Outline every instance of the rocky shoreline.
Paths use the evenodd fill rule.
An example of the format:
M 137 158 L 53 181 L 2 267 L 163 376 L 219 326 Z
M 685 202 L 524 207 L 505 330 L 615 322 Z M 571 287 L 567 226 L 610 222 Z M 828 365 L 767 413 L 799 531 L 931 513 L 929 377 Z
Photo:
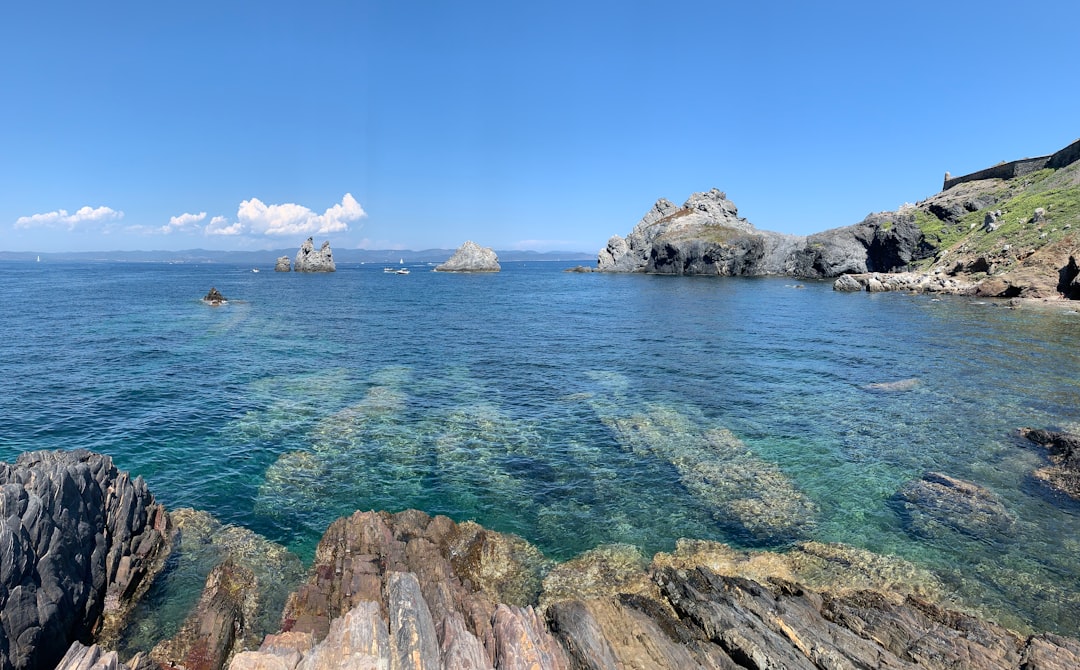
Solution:
M 359 512 L 334 522 L 326 531 L 305 580 L 283 601 L 267 594 L 301 571 L 294 557 L 246 530 L 223 527 L 200 511 L 164 511 L 141 480 L 117 471 L 109 457 L 84 451 L 24 453 L 13 465 L 1 464 L 0 575 L 0 667 L 5 669 L 88 668 L 290 669 L 297 668 L 1004 668 L 1068 668 L 1080 666 L 1080 641 L 1051 634 L 1023 635 L 950 606 L 937 579 L 909 563 L 846 546 L 805 541 L 784 552 L 739 551 L 715 542 L 682 540 L 673 552 L 648 558 L 626 545 L 602 546 L 558 565 L 520 538 L 423 512 Z M 155 581 L 164 578 L 192 552 L 221 545 L 202 594 L 181 630 L 146 653 L 122 660 L 112 646 L 131 623 L 128 615 Z M 929 473 L 897 494 L 918 532 L 932 532 L 937 525 L 990 524 L 1007 530 L 1012 520 L 996 498 L 984 489 L 939 473 Z M 1075 474 L 1075 435 L 1026 431 L 1033 441 L 1050 444 L 1053 464 Z

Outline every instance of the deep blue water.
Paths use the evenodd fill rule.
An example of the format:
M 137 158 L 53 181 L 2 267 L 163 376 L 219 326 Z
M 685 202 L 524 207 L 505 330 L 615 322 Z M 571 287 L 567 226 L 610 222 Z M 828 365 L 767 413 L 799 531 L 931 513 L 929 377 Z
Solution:
M 329 521 L 358 509 L 421 509 L 520 534 L 560 560 L 604 542 L 629 542 L 651 552 L 671 549 L 678 537 L 716 539 L 747 547 L 778 547 L 799 539 L 842 542 L 911 560 L 938 573 L 960 604 L 980 607 L 1009 624 L 1076 634 L 1080 631 L 1080 505 L 1047 492 L 1030 477 L 1044 456 L 1015 436 L 1017 426 L 1080 427 L 1080 316 L 1066 308 L 1016 310 L 968 299 L 834 293 L 826 282 L 795 288 L 789 279 L 688 278 L 563 273 L 563 264 L 510 264 L 498 275 L 451 275 L 416 266 L 409 276 L 385 274 L 380 266 L 349 266 L 329 275 L 281 274 L 218 264 L 10 263 L 0 269 L 0 460 L 28 450 L 84 447 L 110 454 L 120 468 L 142 475 L 168 508 L 191 506 L 256 531 L 308 557 Z M 1018 522 L 1015 534 L 973 536 L 948 530 L 929 538 L 910 533 L 891 499 L 902 485 L 930 469 L 972 481 L 998 493 Z M 875 392 L 867 384 L 916 379 L 907 391 Z M 198 300 L 214 285 L 230 300 L 214 308 Z M 759 520 L 796 513 L 798 523 L 760 528 Z M 731 472 L 733 485 L 706 476 Z

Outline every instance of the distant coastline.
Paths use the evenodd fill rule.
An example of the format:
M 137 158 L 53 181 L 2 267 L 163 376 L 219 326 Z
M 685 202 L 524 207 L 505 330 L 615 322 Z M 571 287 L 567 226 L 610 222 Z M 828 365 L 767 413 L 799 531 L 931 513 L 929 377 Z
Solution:
M 70 261 L 85 262 L 139 262 L 230 263 L 273 266 L 274 260 L 281 255 L 294 256 L 297 250 L 284 248 L 273 250 L 247 251 L 226 251 L 198 249 L 174 251 L 130 251 L 42 252 L 33 251 L 23 252 L 0 251 L 0 261 L 34 261 L 39 257 L 42 262 Z M 390 263 L 443 262 L 453 255 L 455 249 L 393 250 L 334 249 L 335 259 L 340 263 Z M 512 250 L 496 250 L 499 259 L 506 262 L 535 261 L 597 261 L 595 252 L 556 251 L 546 252 Z

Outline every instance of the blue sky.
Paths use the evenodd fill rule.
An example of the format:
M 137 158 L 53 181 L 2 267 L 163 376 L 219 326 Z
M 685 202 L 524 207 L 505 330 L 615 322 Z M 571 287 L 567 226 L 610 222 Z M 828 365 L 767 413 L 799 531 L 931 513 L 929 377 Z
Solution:
M 860 221 L 866 214 L 927 197 L 939 190 L 945 169 L 957 175 L 1007 160 L 1053 152 L 1080 136 L 1080 72 L 1075 51 L 1080 2 L 747 3 L 699 2 L 224 2 L 43 2 L 0 5 L 0 251 L 57 251 L 131 249 L 272 249 L 297 247 L 309 234 L 338 248 L 454 248 L 467 238 L 500 249 L 596 251 L 613 234 L 626 234 L 659 196 L 681 203 L 690 193 L 719 187 L 758 228 L 803 234 Z

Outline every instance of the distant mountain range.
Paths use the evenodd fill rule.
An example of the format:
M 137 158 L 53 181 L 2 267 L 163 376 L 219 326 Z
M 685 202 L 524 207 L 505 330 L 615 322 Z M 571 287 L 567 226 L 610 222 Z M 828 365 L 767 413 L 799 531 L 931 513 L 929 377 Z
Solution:
M 40 253 L 34 252 L 10 252 L 0 251 L 0 260 L 34 260 L 39 257 L 44 261 L 123 262 L 225 263 L 272 267 L 279 256 L 288 256 L 291 260 L 296 254 L 296 249 L 288 249 L 253 251 L 228 251 L 193 249 L 177 251 L 108 251 Z M 336 263 L 395 263 L 402 259 L 406 263 L 429 262 L 444 262 L 453 255 L 454 249 L 391 250 L 340 249 L 334 248 L 333 252 Z M 496 251 L 500 262 L 531 261 L 596 261 L 596 254 L 562 251 L 545 252 L 510 250 Z

